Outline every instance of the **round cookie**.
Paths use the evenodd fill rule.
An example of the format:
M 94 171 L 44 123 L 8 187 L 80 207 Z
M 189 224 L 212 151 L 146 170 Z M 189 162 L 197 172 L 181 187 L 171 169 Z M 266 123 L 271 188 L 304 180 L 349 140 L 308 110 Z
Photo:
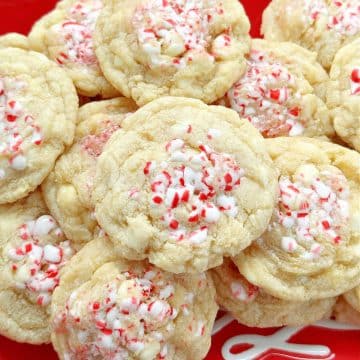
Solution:
M 241 4 L 236 0 L 127 0 L 123 1 L 105 0 L 103 9 L 99 17 L 94 36 L 96 53 L 103 71 L 108 80 L 123 94 L 134 99 L 139 106 L 163 96 L 181 96 L 201 99 L 208 104 L 223 96 L 228 89 L 242 74 L 245 68 L 245 55 L 249 49 L 249 21 Z
M 350 146 L 360 152 L 360 38 L 341 48 L 336 55 L 330 71 L 330 81 L 327 96 L 327 103 L 332 115 L 335 130 L 338 136 Z
M 188 275 L 175 275 L 161 271 L 145 261 L 139 262 L 125 260 L 116 256 L 111 243 L 105 238 L 99 238 L 89 243 L 72 259 L 62 277 L 61 284 L 55 291 L 51 308 L 53 329 L 52 341 L 60 359 L 132 359 L 203 359 L 208 351 L 210 346 L 212 328 L 218 308 L 215 301 L 215 291 L 211 278 L 204 274 Z
M 92 239 L 99 228 L 94 215 L 94 208 L 91 198 L 97 160 L 112 133 L 119 129 L 124 118 L 137 109 L 132 100 L 125 98 L 115 98 L 115 99 L 89 103 L 81 107 L 78 114 L 78 123 L 75 134 L 75 142 L 71 148 L 58 159 L 53 170 L 42 185 L 45 200 L 51 212 L 58 222 L 66 235 L 72 242 L 75 247 L 79 248 Z
M 333 61 L 336 52 L 342 47 L 360 36 L 360 9 L 358 0 L 273 0 L 265 10 L 263 14 L 261 31 L 266 40 L 279 41 L 289 41 L 294 42 L 312 51 L 318 52 L 318 60 L 325 69 L 329 70 Z
M 290 136 L 305 136 L 309 137 L 334 136 L 334 130 L 331 123 L 328 110 L 321 97 L 325 97 L 325 87 L 328 82 L 328 76 L 322 67 L 316 61 L 316 54 L 309 51 L 295 44 L 287 42 L 273 42 L 255 39 L 252 43 L 245 74 L 239 79 L 219 102 L 221 104 L 231 108 L 238 112 L 240 117 L 248 119 L 265 137 Z
M 303 301 L 333 297 L 351 289 L 360 283 L 360 155 L 356 152 L 332 143 L 308 138 L 290 138 L 266 139 L 268 151 L 280 173 L 279 184 L 280 193 L 277 205 L 267 231 L 234 259 L 241 273 L 253 284 L 260 287 L 273 296 L 291 301 Z
M 289 301 L 278 299 L 268 294 L 264 291 L 248 282 L 239 272 L 235 265 L 230 259 L 226 259 L 222 266 L 212 269 L 210 272 L 216 288 L 217 294 L 217 301 L 220 306 L 228 311 L 241 323 L 251 327 L 269 327 L 292 326 L 304 326 L 315 322 L 330 314 L 337 298 L 332 298 L 308 301 L 303 302 Z
M 21 34 L 17 33 L 7 33 L 7 34 L 0 36 L 0 48 L 4 48 L 11 47 L 20 48 L 24 50 L 29 50 L 29 42 L 27 37 Z
M 56 159 L 64 150 L 65 146 L 72 143 L 74 134 L 76 115 L 78 108 L 78 100 L 74 86 L 64 71 L 47 59 L 44 55 L 15 48 L 0 49 L 0 204 L 13 202 L 27 195 L 39 185 L 52 169 Z
M 29 35 L 29 41 L 32 49 L 43 53 L 64 68 L 73 81 L 78 91 L 82 95 L 92 97 L 98 95 L 105 97 L 113 97 L 119 95 L 118 91 L 104 78 L 100 68 L 94 51 L 93 40 L 93 34 L 95 27 L 96 21 L 103 6 L 103 1 L 99 0 L 63 0 L 58 2 L 56 8 L 36 22 Z
M 332 316 L 335 320 L 340 322 L 347 323 L 360 326 L 360 312 L 356 311 L 343 297 L 339 297 L 339 298 L 333 310 L 333 312 Z
M 96 217 L 102 227 L 112 240 L 122 256 L 131 259 L 149 258 L 150 262 L 167 271 L 178 273 L 183 272 L 199 272 L 221 264 L 223 256 L 234 256 L 247 246 L 265 230 L 272 213 L 276 196 L 276 175 L 260 134 L 247 120 L 241 120 L 235 112 L 220 106 L 208 106 L 198 100 L 173 97 L 165 97 L 152 102 L 125 119 L 122 130 L 118 130 L 110 139 L 98 161 L 93 199 L 96 205 Z
M 73 250 L 55 221 L 49 214 L 40 191 L 36 191 L 24 199 L 12 204 L 0 206 L 0 334 L 19 342 L 38 344 L 50 342 L 50 332 L 49 325 L 50 309 L 49 304 L 51 300 L 53 290 L 59 283 L 59 271 L 73 254 Z

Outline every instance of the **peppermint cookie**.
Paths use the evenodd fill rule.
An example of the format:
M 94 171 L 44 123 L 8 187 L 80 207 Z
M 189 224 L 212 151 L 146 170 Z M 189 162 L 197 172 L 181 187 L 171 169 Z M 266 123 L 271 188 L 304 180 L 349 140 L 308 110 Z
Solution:
M 351 289 L 360 282 L 360 155 L 356 152 L 332 143 L 306 138 L 277 138 L 267 140 L 267 147 L 270 154 L 280 172 L 278 203 L 266 232 L 234 259 L 240 271 L 250 282 L 276 297 L 291 301 L 303 301 L 333 297 Z
M 330 82 L 327 97 L 327 102 L 328 106 L 331 111 L 335 130 L 338 136 L 350 146 L 359 151 L 360 151 L 360 38 L 359 38 L 341 49 L 336 55 L 330 71 Z
M 336 52 L 342 47 L 356 38 L 360 37 L 360 9 L 359 0 L 273 0 L 263 13 L 262 32 L 266 40 L 281 41 L 289 41 L 294 42 L 312 51 L 318 52 L 318 61 L 328 70 L 331 66 Z
M 61 359 L 185 359 L 203 359 L 210 348 L 211 332 L 217 311 L 214 287 L 210 278 L 203 273 L 195 275 L 175 275 L 161 271 L 145 261 L 141 262 L 129 261 L 115 256 L 111 242 L 104 238 L 99 238 L 87 244 L 71 261 L 62 277 L 61 283 L 54 293 L 52 305 L 52 316 L 53 332 L 51 337 L 55 349 Z
M 330 315 L 337 298 L 322 299 L 302 302 L 280 300 L 268 294 L 260 288 L 249 283 L 239 272 L 232 260 L 226 259 L 223 265 L 210 271 L 212 277 L 217 291 L 217 301 L 219 305 L 231 313 L 237 321 L 248 326 L 255 327 L 278 327 L 287 325 L 292 326 L 298 326 L 310 324 L 321 319 L 326 316 Z
M 64 68 L 72 79 L 78 91 L 81 95 L 92 96 L 100 95 L 104 97 L 113 97 L 119 94 L 104 77 L 99 66 L 94 50 L 93 43 L 93 34 L 95 27 L 96 21 L 103 6 L 103 1 L 99 0 L 64 0 L 59 2 L 54 10 L 39 20 L 33 27 L 29 35 L 29 40 L 31 48 L 44 54 Z
M 103 9 L 98 20 L 95 33 L 95 41 L 96 53 L 103 71 L 108 80 L 123 94 L 134 99 L 138 105 L 142 105 L 162 96 L 170 95 L 197 98 L 210 103 L 223 96 L 228 89 L 242 74 L 245 68 L 244 54 L 249 51 L 249 21 L 241 4 L 236 0 L 127 0 L 123 1 L 105 0 Z
M 276 175 L 260 134 L 247 120 L 241 120 L 234 111 L 218 106 L 208 106 L 198 100 L 172 97 L 165 97 L 148 104 L 123 121 L 123 130 L 118 130 L 110 139 L 98 161 L 93 199 L 96 204 L 96 217 L 102 227 L 109 236 L 122 256 L 131 259 L 142 259 L 149 258 L 150 262 L 167 271 L 178 273 L 183 272 L 199 272 L 221 264 L 224 256 L 234 256 L 247 246 L 265 230 L 272 213 L 276 196 Z
M 360 312 L 356 311 L 343 297 L 340 297 L 335 306 L 333 310 L 333 312 L 332 316 L 335 320 L 340 322 L 352 324 L 360 326 Z
M 51 212 L 59 223 L 67 237 L 78 248 L 93 238 L 98 226 L 94 216 L 94 208 L 91 198 L 97 160 L 110 136 L 119 129 L 124 118 L 137 108 L 131 99 L 118 98 L 110 100 L 89 103 L 80 108 L 78 115 L 78 124 L 75 135 L 75 143 L 57 162 L 54 169 L 45 181 L 42 186 L 46 202 Z
M 0 48 L 12 47 L 19 48 L 26 50 L 30 49 L 29 48 L 29 44 L 28 39 L 26 36 L 16 33 L 7 33 L 7 34 L 0 36 Z
M 285 42 L 279 43 L 256 39 L 252 43 L 251 51 L 248 57 L 246 72 L 232 87 L 220 101 L 220 104 L 230 107 L 239 113 L 240 117 L 248 119 L 265 137 L 290 136 L 305 136 L 310 137 L 335 135 L 330 119 L 328 109 L 320 97 L 325 95 L 325 85 L 328 81 L 328 76 L 321 66 L 316 61 L 316 54 L 309 51 L 295 44 Z
M 74 86 L 64 71 L 47 59 L 44 55 L 13 48 L 0 49 L 0 204 L 12 202 L 24 197 L 36 188 L 50 172 L 57 157 L 63 152 L 66 145 L 70 145 L 73 140 L 78 100 Z
M 0 334 L 17 341 L 38 344 L 50 341 L 49 319 L 50 313 L 49 304 L 51 300 L 53 291 L 59 283 L 59 271 L 73 254 L 73 250 L 55 221 L 49 214 L 39 190 L 27 197 L 13 204 L 0 206 Z

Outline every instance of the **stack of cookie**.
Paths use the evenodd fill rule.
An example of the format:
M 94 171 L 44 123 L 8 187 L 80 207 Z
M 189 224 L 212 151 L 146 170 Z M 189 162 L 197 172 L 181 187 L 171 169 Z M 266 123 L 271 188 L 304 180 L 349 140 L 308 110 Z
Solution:
M 360 9 L 356 0 L 339 1 L 273 0 L 264 14 L 263 29 L 265 40 L 249 38 L 249 23 L 241 3 L 235 0 L 61 0 L 55 9 L 35 24 L 28 38 L 12 33 L 0 39 L 0 333 L 12 339 L 33 344 L 52 342 L 61 359 L 205 359 L 211 343 L 211 331 L 219 306 L 232 313 L 239 322 L 250 326 L 265 327 L 308 324 L 332 314 L 341 321 L 360 319 L 360 145 Z

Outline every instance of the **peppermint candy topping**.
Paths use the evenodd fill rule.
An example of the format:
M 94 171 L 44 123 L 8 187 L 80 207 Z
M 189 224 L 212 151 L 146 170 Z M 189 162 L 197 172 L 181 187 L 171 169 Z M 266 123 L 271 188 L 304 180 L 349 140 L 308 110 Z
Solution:
M 336 15 L 329 16 L 328 24 L 327 25 L 329 29 L 333 29 L 339 33 L 344 36 L 352 36 L 357 34 L 360 30 L 360 5 L 358 0 L 346 1 L 333 0 L 332 2 L 336 7 Z
M 144 174 L 149 178 L 151 191 L 151 203 L 155 213 L 169 230 L 170 238 L 179 241 L 188 241 L 193 244 L 200 244 L 207 239 L 209 228 L 219 221 L 221 214 L 235 218 L 238 212 L 235 197 L 230 195 L 240 185 L 241 179 L 244 175 L 244 170 L 239 167 L 236 162 L 230 155 L 216 152 L 207 145 L 200 144 L 197 150 L 187 149 L 183 140 L 175 139 L 166 144 L 165 148 L 169 155 L 169 160 L 158 164 L 153 161 L 147 162 L 143 170 Z M 212 134 L 219 133 L 211 129 Z
M 360 95 L 360 67 L 357 67 L 353 69 L 350 76 L 350 83 L 351 91 L 351 95 Z
M 134 266 L 131 271 L 123 272 L 112 281 L 101 286 L 102 291 L 96 293 L 104 296 L 100 299 L 96 298 L 85 304 L 80 293 L 76 289 L 68 299 L 65 311 L 57 316 L 55 322 L 56 330 L 60 332 L 68 332 L 70 336 L 68 338 L 71 355 L 83 354 L 86 358 L 91 355 L 105 359 L 128 359 L 133 357 L 155 359 L 164 359 L 171 358 L 171 345 L 167 343 L 168 338 L 173 335 L 174 331 L 173 321 L 178 315 L 182 308 L 189 308 L 193 300 L 192 294 L 186 294 L 181 309 L 175 309 L 171 304 L 175 289 L 169 278 L 156 268 L 151 266 L 144 270 Z
M 26 155 L 23 153 L 31 146 L 38 146 L 42 144 L 43 138 L 40 127 L 36 123 L 33 117 L 25 112 L 21 102 L 15 100 L 17 92 L 25 86 L 24 83 L 18 80 L 7 78 L 0 78 L 0 156 L 7 159 L 6 164 L 0 161 L 0 180 L 6 178 L 7 174 L 6 167 L 9 167 L 16 171 L 21 171 L 27 168 L 28 162 Z
M 213 56 L 208 54 L 206 49 L 211 38 L 209 31 L 209 25 L 212 21 L 215 14 L 221 15 L 224 11 L 220 4 L 218 8 L 215 1 L 193 0 L 150 0 L 145 5 L 137 8 L 133 17 L 133 25 L 135 29 L 139 44 L 144 52 L 148 55 L 152 66 L 168 65 L 178 67 L 184 67 L 187 63 L 192 61 L 192 52 L 202 53 L 214 60 Z M 229 46 L 231 42 L 230 36 L 226 35 L 219 37 L 217 47 L 222 46 Z
M 49 304 L 51 300 L 52 293 L 59 283 L 59 271 L 72 256 L 73 252 L 68 241 L 59 242 L 64 239 L 63 233 L 53 218 L 47 215 L 43 215 L 35 220 L 24 223 L 18 230 L 18 237 L 16 242 L 9 245 L 7 249 L 7 256 L 11 262 L 10 265 L 13 278 L 16 287 L 28 292 L 29 296 L 34 296 L 38 305 L 45 306 Z M 55 244 L 49 241 L 49 237 L 55 240 Z
M 98 134 L 85 136 L 81 141 L 81 145 L 84 151 L 85 151 L 91 156 L 96 158 L 96 157 L 100 156 L 103 151 L 104 147 L 114 132 L 121 128 L 121 126 L 117 124 L 112 123 L 109 121 L 103 130 Z
M 360 6 L 358 0 L 332 0 L 329 5 L 323 0 L 304 0 L 304 5 L 305 13 L 309 16 L 303 20 L 314 23 L 325 17 L 326 21 L 327 29 L 332 30 L 343 36 L 352 36 L 357 34 L 360 30 Z M 329 10 L 331 5 L 335 15 L 331 15 Z
M 96 21 L 103 6 L 102 1 L 98 1 L 94 0 L 90 1 L 86 0 L 81 0 L 74 3 L 74 5 L 70 8 L 67 19 L 60 25 L 55 25 L 55 30 L 63 36 L 67 50 L 59 53 L 56 58 L 58 64 L 62 65 L 68 62 L 78 63 L 84 65 L 93 65 L 98 67 L 98 62 L 94 51 L 93 40 L 93 33 L 95 29 Z
M 235 299 L 245 302 L 250 302 L 254 300 L 258 294 L 259 290 L 260 289 L 256 286 L 249 283 L 248 283 L 244 278 L 242 282 L 234 281 L 230 284 L 231 293 Z M 244 281 L 247 283 L 245 287 Z
M 240 116 L 247 119 L 261 132 L 264 137 L 289 136 L 296 136 L 301 135 L 304 131 L 305 120 L 301 116 L 301 107 L 299 106 L 301 95 L 295 91 L 296 84 L 294 76 L 279 62 L 274 59 L 270 54 L 260 51 L 252 50 L 248 60 L 248 68 L 244 76 L 237 82 L 233 86 L 227 93 L 225 98 L 229 101 L 231 108 L 238 112 Z
M 335 245 L 339 244 L 344 240 L 341 236 L 341 232 L 344 228 L 349 220 L 349 186 L 346 179 L 342 173 L 328 170 L 323 170 L 319 172 L 313 165 L 302 165 L 295 176 L 295 181 L 291 181 L 288 177 L 282 176 L 279 181 L 280 196 L 276 213 L 276 221 L 282 225 L 288 234 L 283 236 L 281 240 L 281 246 L 283 250 L 290 253 L 298 250 L 300 245 L 307 249 L 302 255 L 305 259 L 311 259 L 318 258 L 323 250 L 323 246 L 318 242 L 319 238 L 330 242 Z

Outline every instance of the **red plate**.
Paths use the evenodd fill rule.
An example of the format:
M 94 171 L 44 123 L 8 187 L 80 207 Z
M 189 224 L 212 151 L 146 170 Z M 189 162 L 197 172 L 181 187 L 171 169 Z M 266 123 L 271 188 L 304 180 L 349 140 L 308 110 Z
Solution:
M 332 321 L 324 322 L 311 326 L 301 328 L 263 329 L 254 329 L 239 325 L 228 314 L 223 314 L 218 318 L 214 330 L 213 343 L 207 360 L 248 360 L 256 359 L 260 360 L 293 359 L 323 359 L 351 360 L 360 359 L 360 328 L 339 324 Z M 53 7 L 57 0 L 0 0 L 0 34 L 8 32 L 20 32 L 26 34 L 34 21 Z M 0 336 L 0 360 L 20 360 L 25 359 L 48 360 L 55 360 L 58 358 L 50 346 L 33 346 L 22 344 L 18 344 Z M 269 0 L 242 0 L 252 24 L 252 37 L 259 36 L 259 28 L 261 20 L 261 14 Z

